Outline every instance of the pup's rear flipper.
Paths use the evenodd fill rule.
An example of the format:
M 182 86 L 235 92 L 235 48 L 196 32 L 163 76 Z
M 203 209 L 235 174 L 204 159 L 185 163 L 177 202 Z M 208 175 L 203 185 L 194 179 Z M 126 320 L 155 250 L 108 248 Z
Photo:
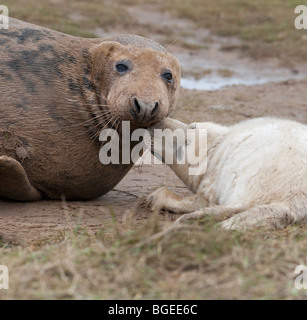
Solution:
M 209 215 L 213 217 L 216 222 L 221 222 L 221 227 L 227 230 L 238 230 L 243 231 L 261 228 L 272 230 L 276 230 L 284 228 L 288 225 L 293 224 L 299 224 L 307 220 L 307 215 L 299 215 L 292 211 L 287 203 L 272 203 L 274 204 L 261 205 L 248 209 L 238 206 L 229 207 L 219 206 L 204 208 L 188 214 L 185 214 L 175 221 L 181 223 L 186 220 L 193 220 L 202 218 Z
M 42 193 L 32 186 L 29 180 L 25 171 L 19 162 L 9 157 L 4 156 L 0 156 L 0 197 L 18 201 L 33 201 L 42 199 L 43 195 Z
M 288 205 L 284 203 L 272 203 L 274 204 L 260 205 L 252 208 L 238 214 L 222 222 L 221 225 L 224 229 L 245 231 L 246 230 L 261 228 L 272 230 L 276 230 L 284 228 L 288 225 L 295 223 L 299 223 L 302 221 L 297 221 L 296 216 L 290 209 Z

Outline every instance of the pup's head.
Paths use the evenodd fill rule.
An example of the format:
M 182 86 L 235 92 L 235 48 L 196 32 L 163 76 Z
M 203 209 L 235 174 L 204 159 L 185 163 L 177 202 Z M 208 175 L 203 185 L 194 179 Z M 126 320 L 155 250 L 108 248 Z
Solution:
M 150 128 L 152 136 L 152 153 L 159 159 L 171 167 L 171 168 L 185 183 L 189 187 L 191 191 L 196 192 L 200 179 L 206 171 L 207 159 L 207 132 L 206 128 L 203 128 L 202 123 L 194 123 L 187 125 L 177 120 L 167 118 Z

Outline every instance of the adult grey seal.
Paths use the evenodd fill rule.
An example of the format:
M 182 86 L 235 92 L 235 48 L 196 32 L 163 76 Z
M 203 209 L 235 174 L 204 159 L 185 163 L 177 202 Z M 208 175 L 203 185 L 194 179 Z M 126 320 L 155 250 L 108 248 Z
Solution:
M 122 120 L 131 121 L 131 130 L 141 127 L 147 127 L 159 122 L 175 108 L 180 82 L 180 69 L 178 61 L 165 48 L 151 40 L 136 35 L 126 35 L 95 39 L 88 39 L 71 36 L 11 18 L 8 30 L 0 30 L 0 113 L 0 197 L 21 201 L 30 201 L 44 198 L 59 199 L 64 195 L 68 200 L 84 200 L 96 198 L 111 190 L 127 173 L 134 164 L 115 164 L 103 165 L 99 160 L 99 152 L 101 145 L 99 134 L 103 128 L 114 128 L 120 132 Z

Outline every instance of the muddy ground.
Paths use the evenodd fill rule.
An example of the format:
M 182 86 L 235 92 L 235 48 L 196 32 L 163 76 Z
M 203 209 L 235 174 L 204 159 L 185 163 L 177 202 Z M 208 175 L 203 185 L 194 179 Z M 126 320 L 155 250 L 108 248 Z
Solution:
M 152 14 L 152 22 L 144 18 L 143 12 L 134 8 L 133 12 L 138 21 L 134 29 L 135 33 L 143 34 L 165 44 L 169 39 L 158 31 L 153 30 L 152 25 L 160 23 L 160 27 L 169 28 L 176 31 L 173 38 L 178 40 L 168 49 L 179 58 L 182 65 L 184 79 L 191 79 L 196 83 L 198 78 L 210 81 L 224 81 L 219 90 L 196 90 L 182 89 L 175 117 L 187 122 L 198 121 L 213 121 L 227 125 L 250 118 L 270 115 L 280 117 L 284 117 L 307 123 L 307 101 L 306 97 L 307 75 L 306 67 L 293 63 L 285 68 L 277 59 L 253 61 L 249 57 L 245 57 L 235 48 L 239 40 L 235 39 L 225 39 L 210 35 L 207 30 L 196 28 L 192 22 L 171 18 L 160 13 Z M 121 227 L 125 228 L 127 217 L 131 217 L 135 226 L 142 224 L 146 221 L 151 213 L 144 210 L 137 209 L 138 202 L 149 193 L 162 185 L 166 185 L 179 194 L 189 194 L 188 190 L 166 165 L 139 165 L 134 167 L 115 189 L 102 197 L 93 201 L 83 202 L 43 201 L 31 203 L 18 203 L 0 200 L 0 236 L 2 241 L 17 244 L 27 244 L 48 241 L 59 241 L 63 232 L 78 227 L 85 227 L 90 232 L 94 233 L 103 228 L 112 218 L 113 212 Z M 243 79 L 243 85 L 231 86 L 224 86 L 234 77 Z M 176 219 L 175 215 L 165 214 L 160 216 L 162 221 Z M 253 85 L 251 79 L 263 79 L 265 83 Z M 96 30 L 97 37 L 105 34 L 104 30 Z M 124 30 L 113 30 L 112 33 L 120 33 Z M 220 76 L 212 80 L 215 74 Z M 245 78 L 248 85 L 244 85 Z

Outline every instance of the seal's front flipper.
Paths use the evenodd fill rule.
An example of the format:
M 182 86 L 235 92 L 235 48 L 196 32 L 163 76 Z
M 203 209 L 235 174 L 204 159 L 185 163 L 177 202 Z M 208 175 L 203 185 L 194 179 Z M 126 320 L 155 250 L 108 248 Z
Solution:
M 8 199 L 20 201 L 33 201 L 42 199 L 43 194 L 31 185 L 26 173 L 20 163 L 12 158 L 4 156 L 0 156 L 0 197 L 8 198 Z

